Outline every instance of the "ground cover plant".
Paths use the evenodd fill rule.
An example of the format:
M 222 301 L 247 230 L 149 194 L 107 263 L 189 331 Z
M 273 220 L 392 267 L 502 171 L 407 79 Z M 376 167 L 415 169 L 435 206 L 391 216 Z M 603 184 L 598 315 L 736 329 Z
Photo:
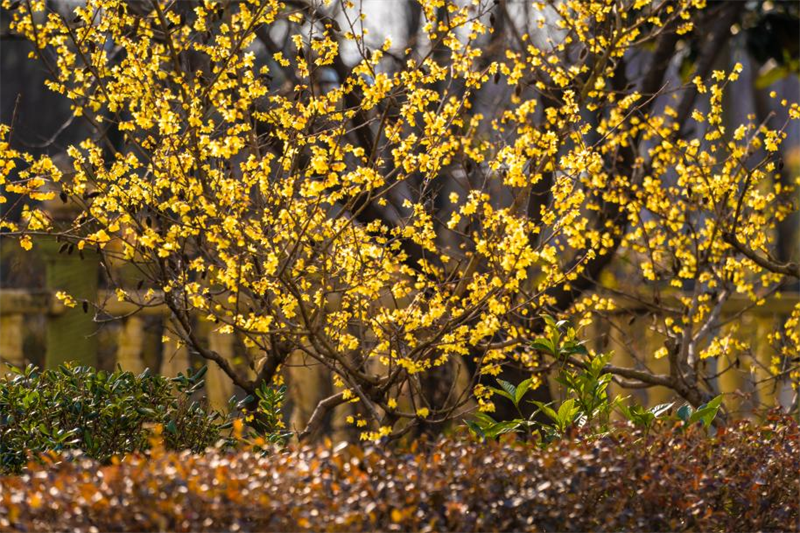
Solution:
M 122 371 L 108 376 L 80 366 L 39 374 L 33 366 L 0 382 L 0 404 L 21 421 L 0 419 L 5 474 L 0 480 L 0 530 L 176 530 L 313 531 L 410 530 L 431 531 L 540 530 L 709 530 L 797 530 L 800 481 L 800 434 L 796 420 L 777 411 L 768 413 L 760 424 L 743 421 L 727 424 L 717 419 L 721 396 L 694 410 L 688 403 L 678 408 L 672 403 L 647 409 L 608 394 L 611 375 L 603 372 L 608 356 L 600 355 L 573 369 L 563 368 L 559 377 L 568 397 L 558 405 L 533 401 L 546 416 L 497 421 L 480 411 L 447 438 L 407 440 L 399 444 L 386 437 L 367 447 L 343 443 L 301 447 L 281 428 L 282 389 L 260 389 L 256 408 L 222 425 L 219 413 L 206 414 L 196 403 L 187 408 L 192 390 L 201 382 L 203 372 L 169 380 L 146 373 L 138 377 Z M 584 351 L 571 330 L 547 317 L 551 348 L 562 358 Z M 497 395 L 518 408 L 528 394 L 531 380 L 515 385 L 498 379 Z M 623 414 L 627 422 L 611 421 L 612 410 Z M 237 406 L 255 405 L 248 397 Z M 169 422 L 145 425 L 146 420 Z
M 284 453 L 265 456 L 259 452 L 210 450 L 206 455 L 171 452 L 157 446 L 147 456 L 133 455 L 105 466 L 87 458 L 54 456 L 50 465 L 35 464 L 22 476 L 0 478 L 0 530 L 216 531 L 223 530 L 258 531 L 502 531 L 797 531 L 799 518 L 797 493 L 800 489 L 800 437 L 795 420 L 775 414 L 765 423 L 736 422 L 710 438 L 701 426 L 678 431 L 662 425 L 648 434 L 616 426 L 606 436 L 568 439 L 543 449 L 521 441 L 472 441 L 462 438 L 418 442 L 406 448 L 388 449 L 381 446 L 327 445 L 292 447 Z

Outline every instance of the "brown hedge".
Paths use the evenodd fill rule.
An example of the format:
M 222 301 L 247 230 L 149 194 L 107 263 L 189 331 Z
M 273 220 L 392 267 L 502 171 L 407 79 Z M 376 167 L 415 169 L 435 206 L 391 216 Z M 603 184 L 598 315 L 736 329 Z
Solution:
M 659 530 L 734 531 L 798 530 L 798 501 L 800 497 L 800 448 L 797 424 L 789 418 L 774 419 L 761 425 L 737 422 L 710 438 L 700 429 L 684 433 L 667 429 L 646 437 L 621 430 L 601 439 L 564 441 L 543 450 L 522 442 L 480 443 L 454 438 L 392 451 L 374 447 L 305 447 L 267 456 L 248 451 L 196 454 L 154 451 L 151 457 L 133 456 L 106 467 L 88 459 L 72 458 L 47 467 L 32 465 L 25 475 L 0 479 L 0 530 L 128 530 L 361 531 L 365 530 L 460 531 L 518 530 L 533 531 Z

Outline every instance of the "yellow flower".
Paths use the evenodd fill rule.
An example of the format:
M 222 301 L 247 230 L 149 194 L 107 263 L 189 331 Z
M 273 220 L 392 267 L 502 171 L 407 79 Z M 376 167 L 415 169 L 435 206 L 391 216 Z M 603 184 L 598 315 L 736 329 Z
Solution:
M 55 295 L 56 299 L 60 301 L 67 307 L 71 308 L 76 306 L 76 302 L 74 298 L 65 292 L 63 291 L 57 291 Z

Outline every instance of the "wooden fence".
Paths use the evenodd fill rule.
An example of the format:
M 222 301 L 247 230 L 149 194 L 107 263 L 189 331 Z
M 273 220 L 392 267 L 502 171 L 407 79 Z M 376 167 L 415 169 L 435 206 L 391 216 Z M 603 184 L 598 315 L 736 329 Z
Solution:
M 769 334 L 782 327 L 800 300 L 800 295 L 795 292 L 767 298 L 761 305 L 755 306 L 749 298 L 737 295 L 726 301 L 718 323 L 738 329 L 736 337 L 749 345 L 749 349 L 743 350 L 732 349 L 718 358 L 709 358 L 702 362 L 706 367 L 706 375 L 716 376 L 709 380 L 712 387 L 726 395 L 726 404 L 734 412 L 747 417 L 758 409 L 779 406 L 787 407 L 792 404 L 795 392 L 788 378 L 774 379 L 769 370 L 775 350 L 768 340 Z M 588 333 L 591 346 L 598 351 L 613 351 L 612 363 L 619 366 L 646 368 L 657 374 L 669 374 L 668 358 L 656 359 L 652 356 L 665 344 L 665 336 L 656 330 L 653 314 L 634 305 L 620 305 L 618 309 L 595 321 Z M 655 405 L 676 399 L 674 392 L 661 386 L 638 390 L 626 390 L 612 386 L 614 393 L 633 396 L 644 405 Z M 678 302 L 674 296 L 664 303 Z
M 109 366 L 110 361 L 100 361 L 98 353 L 98 325 L 94 321 L 94 309 L 83 310 L 80 304 L 73 308 L 67 307 L 49 291 L 31 291 L 23 289 L 1 289 L 0 294 L 0 371 L 6 371 L 2 366 L 7 363 L 17 366 L 28 364 L 33 357 L 25 352 L 25 335 L 30 333 L 31 328 L 25 326 L 35 318 L 43 316 L 46 353 L 37 359 L 44 362 L 46 367 L 55 367 L 68 360 L 84 364 Z M 177 343 L 168 333 L 169 310 L 164 306 L 140 307 L 130 303 L 117 301 L 115 296 L 98 291 L 98 301 L 107 301 L 103 308 L 109 315 L 126 317 L 109 326 L 109 332 L 113 335 L 114 366 L 118 365 L 123 369 L 138 373 L 145 369 L 148 346 L 159 343 L 147 343 L 146 321 L 163 321 L 164 327 L 160 329 L 165 338 L 162 344 L 158 371 L 165 376 L 174 376 L 192 366 L 188 350 Z M 222 408 L 233 393 L 233 385 L 215 364 L 210 364 L 206 380 L 206 391 L 211 403 Z M 207 325 L 200 324 L 203 337 L 213 350 L 233 361 L 235 355 L 232 335 L 220 335 Z M 91 328 L 86 336 L 87 324 Z
M 154 333 L 146 331 L 146 324 L 167 324 L 169 313 L 165 306 L 141 307 L 118 301 L 114 295 L 97 290 L 95 301 L 106 302 L 103 307 L 109 315 L 127 317 L 109 324 L 105 338 L 111 337 L 112 362 L 108 360 L 108 348 L 104 357 L 98 357 L 98 325 L 94 321 L 94 309 L 83 310 L 81 305 L 69 308 L 55 298 L 52 290 L 37 291 L 3 288 L 0 292 L 0 371 L 4 371 L 3 364 L 23 365 L 32 360 L 43 361 L 48 368 L 69 360 L 107 367 L 119 366 L 126 370 L 140 372 L 154 360 L 163 375 L 172 376 L 201 361 L 192 361 L 189 352 L 168 335 L 153 342 Z M 788 381 L 769 380 L 768 370 L 773 351 L 767 342 L 767 335 L 782 324 L 798 300 L 797 294 L 772 299 L 737 316 L 749 302 L 732 298 L 725 307 L 722 320 L 736 320 L 742 337 L 751 342 L 752 350 L 739 356 L 738 361 L 724 358 L 707 360 L 707 365 L 716 365 L 717 371 L 726 370 L 713 383 L 720 391 L 728 395 L 728 403 L 744 415 L 758 408 L 775 404 L 790 405 L 793 392 Z M 664 337 L 655 331 L 646 312 L 629 306 L 620 309 L 597 321 L 585 334 L 594 349 L 601 351 L 614 350 L 614 363 L 620 365 L 643 365 L 658 373 L 668 373 L 667 359 L 653 360 L 652 354 L 663 345 Z M 320 367 L 300 369 L 301 363 L 290 370 L 291 387 L 296 391 L 293 406 L 298 424 L 309 415 L 318 395 L 330 393 L 330 379 Z M 232 383 L 216 365 L 210 363 L 206 381 L 206 393 L 212 406 L 223 408 L 235 390 Z M 211 348 L 235 363 L 238 351 L 245 349 L 234 336 L 216 333 L 211 324 L 199 322 L 198 331 Z M 658 387 L 644 390 L 624 391 L 617 389 L 618 393 L 634 395 L 642 403 L 653 405 L 673 398 L 672 391 Z M 44 329 L 45 357 L 26 353 L 25 337 L 32 329 L 26 325 L 39 319 L 38 335 Z M 148 352 L 159 346 L 161 353 L 155 358 Z M 163 326 L 158 336 L 168 330 Z

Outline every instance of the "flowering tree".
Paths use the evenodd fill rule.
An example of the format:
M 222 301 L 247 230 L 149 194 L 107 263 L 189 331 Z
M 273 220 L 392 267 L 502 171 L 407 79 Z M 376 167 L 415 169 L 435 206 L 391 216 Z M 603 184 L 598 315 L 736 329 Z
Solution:
M 777 180 L 778 152 L 788 121 L 800 118 L 799 105 L 782 101 L 786 122 L 774 126 L 753 121 L 726 129 L 722 97 L 742 69 L 712 70 L 716 52 L 744 8 L 737 1 L 705 8 L 705 0 L 532 2 L 521 29 L 504 2 L 447 3 L 431 0 L 409 9 L 411 32 L 405 50 L 371 40 L 365 14 L 348 0 L 204 2 L 89 0 L 68 16 L 46 8 L 45 1 L 5 1 L 13 31 L 31 40 L 33 53 L 49 70 L 48 87 L 71 100 L 73 114 L 89 124 L 94 134 L 68 149 L 69 169 L 2 145 L 0 183 L 11 199 L 2 221 L 3 232 L 29 250 L 38 234 L 56 235 L 66 253 L 98 250 L 119 299 L 141 306 L 168 305 L 178 337 L 249 393 L 275 378 L 291 353 L 330 370 L 339 392 L 321 401 L 302 436 L 310 433 L 332 407 L 353 401 L 365 438 L 402 434 L 417 423 L 447 421 L 474 396 L 483 410 L 492 410 L 490 392 L 480 381 L 512 366 L 539 377 L 553 364 L 583 364 L 579 357 L 557 362 L 531 341 L 540 334 L 542 313 L 574 316 L 584 324 L 626 296 L 657 310 L 665 345 L 651 357 L 668 357 L 669 375 L 642 368 L 607 367 L 621 384 L 634 387 L 667 386 L 697 406 L 712 395 L 700 361 L 742 341 L 718 322 L 723 304 L 734 293 L 746 294 L 755 303 L 799 274 L 797 265 L 772 257 L 774 227 L 794 210 L 792 184 Z M 199 340 L 195 318 L 210 318 L 221 333 L 235 334 L 260 355 L 251 376 Z M 472 383 L 465 392 L 451 385 L 436 398 L 426 377 L 462 360 L 470 367 Z M 668 77 L 671 60 L 692 39 L 706 43 L 687 85 Z M 797 355 L 799 308 L 772 339 L 783 361 Z M 38 202 L 65 202 L 79 208 L 73 221 L 58 222 Z M 617 271 L 641 283 L 605 287 L 598 280 L 617 258 Z M 139 284 L 118 274 L 121 262 L 136 270 Z M 683 291 L 667 306 L 661 296 L 670 286 Z M 70 294 L 59 294 L 68 306 L 77 303 Z

